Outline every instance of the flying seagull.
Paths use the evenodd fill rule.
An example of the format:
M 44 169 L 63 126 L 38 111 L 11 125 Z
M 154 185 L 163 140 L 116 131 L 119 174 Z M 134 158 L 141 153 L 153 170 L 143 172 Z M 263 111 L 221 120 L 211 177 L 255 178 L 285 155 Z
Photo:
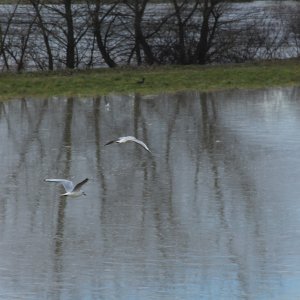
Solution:
M 146 144 L 140 140 L 139 140 L 132 136 L 127 136 L 123 137 L 120 137 L 114 140 L 110 141 L 105 144 L 105 146 L 113 143 L 119 143 L 134 142 L 140 145 L 144 148 L 149 152 L 151 153 L 151 152 Z
M 82 195 L 86 195 L 85 192 L 80 189 L 88 180 L 88 178 L 87 178 L 82 181 L 76 184 L 76 185 L 71 181 L 63 179 L 45 179 L 46 182 L 55 182 L 63 185 L 65 190 L 65 193 L 60 195 L 62 196 L 66 196 L 77 197 Z

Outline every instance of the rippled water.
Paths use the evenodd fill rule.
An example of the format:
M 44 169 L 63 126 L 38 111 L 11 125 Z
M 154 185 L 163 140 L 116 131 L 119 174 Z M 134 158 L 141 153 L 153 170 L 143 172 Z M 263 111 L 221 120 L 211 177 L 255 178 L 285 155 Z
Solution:
M 187 93 L 168 95 L 109 97 L 70 99 L 24 99 L 0 103 L 0 192 L 0 299 L 257 299 L 298 299 L 300 292 L 300 101 L 300 89 L 276 89 L 277 90 L 241 91 L 211 94 Z M 57 185 L 42 180 L 49 177 L 68 178 L 77 181 L 89 177 L 90 181 L 83 187 L 88 196 L 67 200 L 59 196 L 63 190 Z M 136 144 L 102 146 L 108 141 L 121 135 L 134 135 L 146 142 L 152 151 L 152 155 Z

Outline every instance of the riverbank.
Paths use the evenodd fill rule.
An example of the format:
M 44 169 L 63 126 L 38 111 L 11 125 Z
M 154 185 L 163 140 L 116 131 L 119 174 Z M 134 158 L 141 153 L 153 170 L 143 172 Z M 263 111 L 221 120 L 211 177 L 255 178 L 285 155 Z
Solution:
M 36 72 L 19 74 L 11 73 L 0 73 L 0 100 L 23 97 L 79 96 L 87 96 L 106 95 L 111 93 L 122 94 L 136 93 L 147 94 L 170 92 L 185 90 L 213 91 L 233 89 L 250 89 L 271 87 L 300 86 L 300 59 L 293 59 L 289 60 L 281 60 L 241 64 L 209 66 L 164 66 L 129 68 L 105 69 L 78 71 L 44 72 Z M 138 83 L 143 77 L 145 79 L 144 83 Z

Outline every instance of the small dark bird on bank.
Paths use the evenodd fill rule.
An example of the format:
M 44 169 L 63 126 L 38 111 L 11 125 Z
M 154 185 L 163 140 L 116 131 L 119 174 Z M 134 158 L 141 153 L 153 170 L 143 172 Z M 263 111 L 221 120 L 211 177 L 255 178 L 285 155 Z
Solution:
M 143 77 L 142 79 L 137 81 L 136 83 L 139 84 L 143 84 L 145 82 L 145 78 Z

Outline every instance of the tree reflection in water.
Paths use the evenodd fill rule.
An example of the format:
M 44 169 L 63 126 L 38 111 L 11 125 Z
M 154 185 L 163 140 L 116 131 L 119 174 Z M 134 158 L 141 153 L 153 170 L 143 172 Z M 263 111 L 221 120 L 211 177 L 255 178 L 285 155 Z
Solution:
M 196 92 L 146 96 L 137 95 L 88 98 L 23 99 L 0 103 L 1 162 L 0 241 L 0 289 L 9 299 L 20 296 L 26 299 L 88 299 L 92 298 L 127 299 L 167 299 L 224 298 L 275 298 L 283 293 L 291 299 L 299 293 L 299 270 L 298 251 L 300 241 L 297 230 L 300 221 L 298 208 L 299 190 L 297 179 L 300 175 L 299 146 L 298 134 L 300 126 L 299 88 L 274 90 L 244 91 L 205 94 Z M 87 177 L 91 179 L 86 187 L 87 197 L 70 200 L 61 200 L 56 188 L 42 183 L 45 177 L 69 178 L 75 181 Z M 111 136 L 133 135 L 143 140 L 151 148 L 153 155 L 131 143 L 109 148 L 103 146 Z

